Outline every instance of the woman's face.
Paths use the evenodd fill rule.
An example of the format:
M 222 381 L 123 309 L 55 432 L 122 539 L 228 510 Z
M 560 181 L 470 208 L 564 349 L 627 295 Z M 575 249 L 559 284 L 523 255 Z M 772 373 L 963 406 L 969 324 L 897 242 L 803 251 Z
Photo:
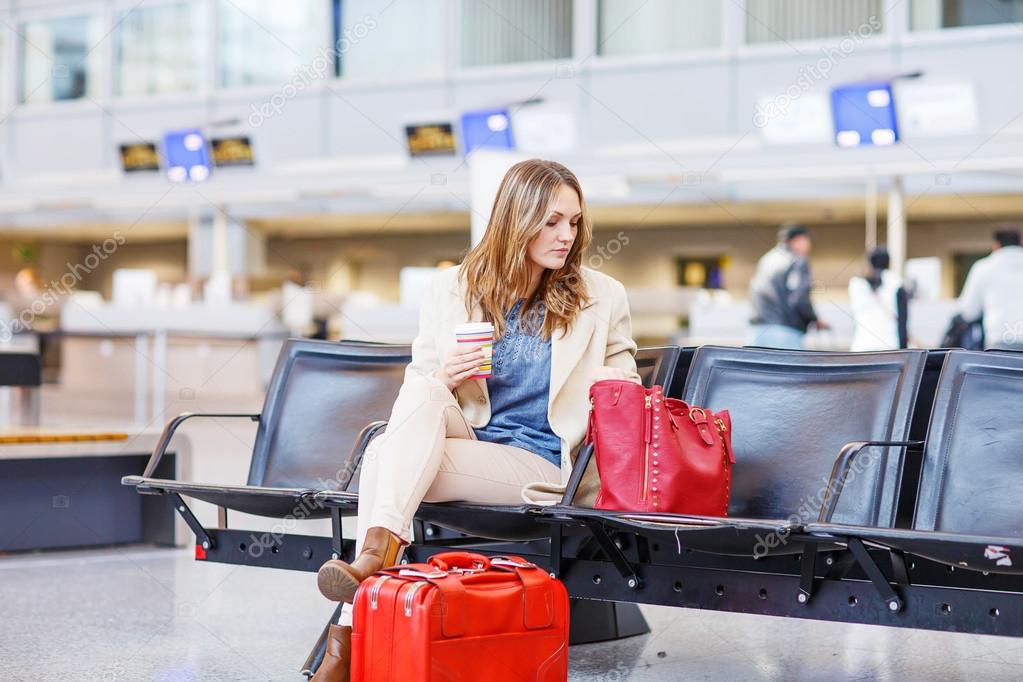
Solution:
M 546 269 L 558 270 L 564 266 L 578 231 L 578 223 L 581 218 L 581 208 L 579 198 L 575 191 L 567 185 L 561 185 L 549 210 L 545 222 L 540 231 L 530 242 L 527 247 L 527 255 L 531 265 Z

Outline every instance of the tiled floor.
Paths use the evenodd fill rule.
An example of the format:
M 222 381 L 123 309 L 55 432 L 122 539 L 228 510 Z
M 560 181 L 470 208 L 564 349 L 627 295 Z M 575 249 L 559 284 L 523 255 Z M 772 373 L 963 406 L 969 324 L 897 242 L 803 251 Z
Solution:
M 298 669 L 332 608 L 316 592 L 313 574 L 195 563 L 185 550 L 127 548 L 0 558 L 0 680 L 300 680 Z M 1023 640 L 895 629 L 666 608 L 645 608 L 653 633 L 617 642 L 576 647 L 571 652 L 572 680 L 612 681 L 854 679 L 876 680 L 1020 679 L 1023 662 Z

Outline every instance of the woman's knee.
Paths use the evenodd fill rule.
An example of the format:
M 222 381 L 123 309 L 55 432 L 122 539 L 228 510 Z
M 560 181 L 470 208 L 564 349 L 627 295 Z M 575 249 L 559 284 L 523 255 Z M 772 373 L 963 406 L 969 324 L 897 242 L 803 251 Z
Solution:
M 416 411 L 425 407 L 434 407 L 439 411 L 449 404 L 458 404 L 452 393 L 437 379 L 417 374 L 413 374 L 403 382 L 392 412 L 392 416 L 398 414 L 407 414 L 412 411 Z

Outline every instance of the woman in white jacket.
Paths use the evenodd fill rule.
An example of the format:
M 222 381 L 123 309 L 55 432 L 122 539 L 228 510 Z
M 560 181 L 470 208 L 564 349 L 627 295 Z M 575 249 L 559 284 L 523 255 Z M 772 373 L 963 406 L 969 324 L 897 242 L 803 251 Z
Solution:
M 849 283 L 849 295 L 855 326 L 851 351 L 877 351 L 904 348 L 908 346 L 906 310 L 907 294 L 900 277 L 889 270 L 890 260 L 887 250 L 882 247 L 872 249 L 868 256 L 870 271 L 866 276 L 852 278 Z
M 411 541 L 411 522 L 420 502 L 463 501 L 493 504 L 558 501 L 563 493 L 575 455 L 584 438 L 589 408 L 588 389 L 595 380 L 612 379 L 639 381 L 626 292 L 622 284 L 608 276 L 582 266 L 582 256 L 592 237 L 591 226 L 579 181 L 569 169 L 555 162 L 533 159 L 513 165 L 501 183 L 483 240 L 467 254 L 461 265 L 438 273 L 422 305 L 418 333 L 412 345 L 412 358 L 385 432 L 371 442 L 362 461 L 355 560 L 328 560 L 318 571 L 318 586 L 326 598 L 346 603 L 339 625 L 331 625 L 324 667 L 315 680 L 348 680 L 351 604 L 360 582 L 376 570 L 397 563 L 403 547 Z M 458 349 L 455 330 L 461 323 L 482 321 L 494 324 L 493 376 L 489 379 L 472 378 L 485 360 L 480 347 Z M 600 484 L 591 477 L 579 487 L 590 498 Z

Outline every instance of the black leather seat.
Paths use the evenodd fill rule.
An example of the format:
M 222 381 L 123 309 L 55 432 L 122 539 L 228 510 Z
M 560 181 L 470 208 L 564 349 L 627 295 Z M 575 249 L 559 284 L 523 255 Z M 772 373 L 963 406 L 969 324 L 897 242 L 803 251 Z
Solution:
M 547 525 L 537 522 L 538 505 L 490 505 L 454 502 L 450 503 L 423 503 L 416 514 L 417 521 L 436 525 L 475 537 L 501 541 L 525 541 L 549 538 L 550 530 Z M 679 348 L 672 346 L 641 348 L 636 354 L 637 367 L 646 386 L 657 384 L 670 388 L 670 379 L 675 376 L 679 354 Z M 354 513 L 358 495 L 349 492 L 322 491 L 315 498 L 325 506 L 343 507 L 348 514 Z M 352 453 L 361 458 L 362 453 Z
M 926 440 L 912 529 L 872 528 L 842 520 L 810 524 L 806 531 L 826 539 L 857 537 L 877 546 L 905 551 L 953 566 L 994 573 L 1023 573 L 1023 510 L 1018 497 L 1023 487 L 1023 366 L 1023 354 L 964 351 L 949 351 L 938 384 Z M 838 488 L 839 509 L 849 495 L 856 496 L 855 491 Z M 827 509 L 821 513 L 821 521 L 827 521 Z
M 292 513 L 301 501 L 324 489 L 345 490 L 354 473 L 344 465 L 350 449 L 361 450 L 387 417 L 411 357 L 410 347 L 356 342 L 332 342 L 294 339 L 287 341 L 280 353 L 261 414 L 183 414 L 169 422 L 142 476 L 127 476 L 121 481 L 144 494 L 179 494 L 230 509 L 261 516 L 282 517 Z M 246 486 L 227 486 L 151 478 L 177 428 L 189 418 L 216 418 L 227 417 L 248 418 L 259 422 Z M 330 513 L 315 506 L 302 509 L 307 517 L 323 517 Z
M 795 553 L 803 549 L 797 535 L 804 525 L 814 520 L 837 452 L 852 440 L 905 440 L 908 436 L 914 404 L 926 360 L 926 351 L 897 351 L 877 353 L 834 353 L 706 346 L 697 349 L 684 390 L 678 396 L 691 404 L 731 412 L 735 461 L 729 518 L 699 517 L 659 514 L 568 512 L 568 517 L 598 517 L 610 528 L 636 532 L 656 541 L 714 553 L 762 556 L 766 554 Z M 890 525 L 895 521 L 898 477 L 902 461 L 902 449 L 891 447 L 873 468 L 849 485 L 852 489 L 838 507 L 837 516 L 847 522 Z

